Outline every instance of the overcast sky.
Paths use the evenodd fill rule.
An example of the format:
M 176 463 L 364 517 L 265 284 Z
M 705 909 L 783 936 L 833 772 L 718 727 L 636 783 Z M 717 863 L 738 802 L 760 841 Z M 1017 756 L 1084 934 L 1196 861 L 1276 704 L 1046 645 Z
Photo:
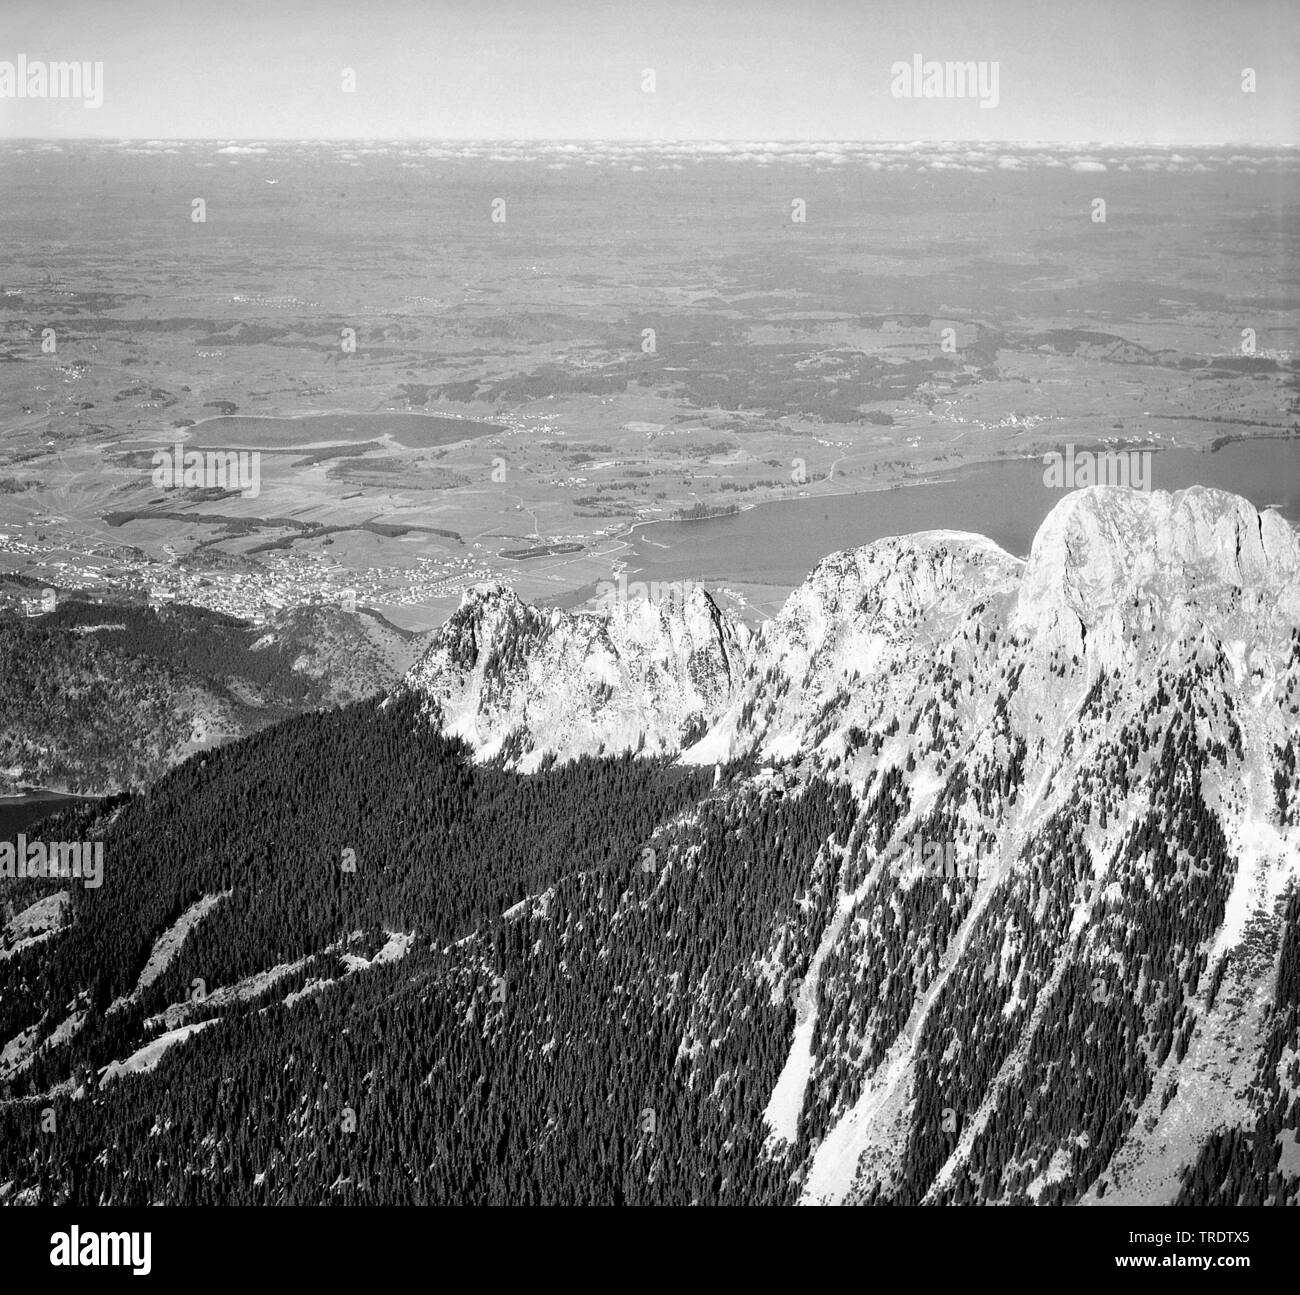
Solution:
M 1300 2 L 1293 0 L 991 0 L 748 0 L 88 0 L 0 0 L 0 60 L 82 60 L 103 62 L 103 107 L 45 99 L 0 99 L 0 136 L 159 138 L 397 138 L 989 140 L 1297 144 L 1300 134 Z M 890 67 L 918 54 L 925 59 L 998 63 L 998 106 L 983 108 L 977 98 L 928 99 L 894 96 Z M 1255 69 L 1256 93 L 1242 91 L 1242 69 Z M 355 70 L 355 93 L 341 88 L 344 68 Z M 654 91 L 643 89 L 645 69 L 654 70 Z

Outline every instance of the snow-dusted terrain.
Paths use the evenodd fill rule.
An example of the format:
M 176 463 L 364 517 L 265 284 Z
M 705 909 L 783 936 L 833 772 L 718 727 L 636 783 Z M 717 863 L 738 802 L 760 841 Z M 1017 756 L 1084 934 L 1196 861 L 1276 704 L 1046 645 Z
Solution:
M 1196 487 L 1174 495 L 1098 487 L 1067 494 L 1043 523 L 1026 562 L 977 535 L 938 531 L 884 540 L 825 559 L 752 640 L 699 592 L 685 609 L 638 604 L 592 613 L 538 613 L 498 588 L 471 593 L 406 680 L 446 730 L 466 738 L 480 758 L 503 755 L 522 769 L 600 751 L 667 752 L 696 765 L 750 758 L 850 784 L 865 822 L 886 816 L 888 831 L 861 846 L 861 867 L 817 932 L 811 969 L 795 981 L 773 945 L 764 972 L 797 1008 L 788 1059 L 766 1109 L 773 1146 L 809 1134 L 802 1198 L 819 1203 L 888 1195 L 910 1180 L 929 1201 L 1088 1192 L 1091 1201 L 1171 1200 L 1205 1137 L 1253 1109 L 1246 1095 L 1270 1021 L 1284 892 L 1300 878 L 1294 777 L 1280 757 L 1300 729 L 1300 539 L 1282 517 L 1226 493 Z M 1100 1084 L 1107 1095 L 1054 1128 L 1024 1129 L 1023 1096 L 1061 1082 Z M 919 835 L 984 863 L 978 881 L 928 880 L 898 865 Z M 1146 1060 L 1125 1082 L 1088 1070 L 1075 1040 L 1105 1027 L 1131 1040 Z M 1285 1106 L 1297 1090 L 1296 1067 L 1284 1068 L 1272 1100 Z
M 613 1094 L 665 1116 L 656 1146 L 608 1129 L 655 1192 L 658 1173 L 684 1173 L 676 1189 L 689 1201 L 715 1176 L 717 1191 L 815 1203 L 1104 1204 L 1300 1197 L 1300 538 L 1278 515 L 1200 487 L 1170 496 L 1096 487 L 1063 496 L 1022 560 L 980 536 L 943 530 L 887 539 L 825 558 L 757 634 L 735 623 L 698 587 L 672 602 L 625 601 L 591 612 L 536 611 L 498 585 L 471 592 L 388 702 L 319 719 L 341 742 L 380 727 L 374 756 L 354 764 L 267 759 L 296 773 L 265 806 L 242 790 L 240 803 L 307 841 L 296 877 L 238 849 L 200 884 L 183 871 L 135 937 L 110 989 L 75 970 L 35 1005 L 41 959 L 82 947 L 86 896 L 50 893 L 7 923 L 8 968 L 33 1003 L 0 1038 L 0 1111 L 61 1096 L 118 1104 L 187 1066 L 259 1056 L 260 1040 L 291 1035 L 308 1106 L 323 1109 L 314 1067 L 356 1028 L 368 1082 L 398 1056 L 431 1105 L 410 1105 L 422 1128 L 464 1134 L 464 1104 L 493 1069 L 515 1080 L 489 1086 L 495 1119 L 527 1125 L 527 1165 L 548 1139 L 566 1137 L 564 1101 L 591 1077 L 585 1120 L 606 1119 Z M 317 898 L 332 918 L 305 940 L 294 933 L 303 878 L 337 866 L 337 842 L 310 832 L 363 767 L 379 777 L 342 825 L 368 813 L 381 831 L 336 894 L 382 899 L 364 928 Z M 425 721 L 463 739 L 475 759 L 530 772 L 583 757 L 639 751 L 664 765 L 591 765 L 527 778 L 466 767 Z M 493 896 L 430 942 L 428 896 L 465 865 L 467 889 Z M 638 819 L 584 811 L 605 775 L 618 777 Z M 561 789 L 489 849 L 486 827 L 511 820 L 512 800 Z M 556 1083 L 528 1112 L 510 1105 L 518 1083 Z M 558 828 L 546 869 L 527 872 L 540 833 Z M 492 792 L 475 813 L 468 784 L 481 773 Z M 489 874 L 502 860 L 520 868 L 502 891 Z M 390 786 L 411 799 L 394 810 L 373 808 Z M 245 934 L 266 908 L 278 915 L 254 940 Z M 421 817 L 439 806 L 447 815 L 435 838 Z M 634 797 L 662 779 L 653 813 Z M 295 804 L 318 774 L 323 799 Z M 224 982 L 193 987 L 213 964 Z
M 406 678 L 405 685 L 436 703 L 444 730 L 464 738 L 484 759 L 502 754 L 530 772 L 547 752 L 597 755 L 643 750 L 650 754 L 675 751 L 692 729 L 704 730 L 730 694 L 750 636 L 747 628 L 724 615 L 700 586 L 662 605 L 641 598 L 622 601 L 599 613 L 538 612 L 502 585 L 473 589 Z

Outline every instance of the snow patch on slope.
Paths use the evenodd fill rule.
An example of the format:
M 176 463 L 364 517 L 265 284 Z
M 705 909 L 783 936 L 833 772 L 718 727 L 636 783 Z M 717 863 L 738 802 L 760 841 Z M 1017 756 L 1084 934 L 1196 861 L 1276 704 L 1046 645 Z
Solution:
M 187 909 L 181 916 L 156 942 L 131 994 L 116 999 L 108 1008 L 108 1014 L 121 1010 L 134 1001 L 165 972 L 179 952 L 190 932 L 215 906 L 234 892 L 229 890 L 212 895 L 205 896 Z
M 10 943 L 8 948 L 0 947 L 0 960 L 8 960 L 24 950 L 49 939 L 56 934 L 63 925 L 66 911 L 71 899 L 69 892 L 59 891 L 43 897 L 12 918 L 5 926 L 4 932 Z
M 165 1033 L 136 1051 L 122 1061 L 115 1061 L 104 1069 L 99 1084 L 101 1088 L 123 1075 L 146 1073 L 156 1068 L 165 1052 L 173 1046 L 185 1041 L 194 1034 L 218 1022 L 211 1020 L 182 1027 Z

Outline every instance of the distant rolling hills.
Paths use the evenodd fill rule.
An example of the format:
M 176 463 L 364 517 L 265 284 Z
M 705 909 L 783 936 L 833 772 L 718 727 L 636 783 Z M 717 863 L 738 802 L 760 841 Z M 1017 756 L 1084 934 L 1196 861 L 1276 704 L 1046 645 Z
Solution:
M 96 795 L 141 788 L 196 751 L 254 731 L 305 710 L 340 704 L 386 691 L 404 672 L 419 653 L 422 640 L 370 613 L 323 607 L 292 608 L 259 628 L 206 609 L 184 606 L 160 608 L 69 599 L 52 614 L 34 620 L 0 612 L 0 794 L 24 785 Z

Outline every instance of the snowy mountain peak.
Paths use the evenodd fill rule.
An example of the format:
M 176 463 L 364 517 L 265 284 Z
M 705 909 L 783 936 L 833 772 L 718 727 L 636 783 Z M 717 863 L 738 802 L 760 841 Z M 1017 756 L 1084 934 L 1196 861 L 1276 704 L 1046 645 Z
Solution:
M 1248 501 L 1222 491 L 1196 487 L 1173 494 L 1094 487 L 1065 496 L 1040 526 L 1020 587 L 1012 626 L 1076 656 L 1087 648 L 1095 663 L 1120 669 L 1154 640 L 1170 648 L 1184 639 L 1275 640 L 1284 645 L 1292 626 L 1300 622 L 1300 539 L 1286 521 L 1273 511 L 1258 512 Z
M 403 684 L 426 697 L 444 730 L 464 738 L 481 758 L 501 757 L 525 771 L 535 769 L 549 752 L 567 758 L 585 754 L 675 751 L 705 729 L 726 701 L 750 638 L 748 628 L 723 614 L 701 586 L 673 586 L 661 602 L 615 590 L 596 610 L 573 612 L 532 608 L 502 585 L 471 590 Z
M 1024 735 L 1044 736 L 1052 710 L 1107 672 L 1141 673 L 1192 653 L 1224 656 L 1271 677 L 1289 661 L 1292 628 L 1300 624 L 1300 538 L 1284 519 L 1225 492 L 1197 487 L 1171 494 L 1097 486 L 1065 495 L 1040 526 L 1026 563 L 983 536 L 947 530 L 892 537 L 825 557 L 756 636 L 720 609 L 699 585 L 632 586 L 607 590 L 594 611 L 538 611 L 499 584 L 470 591 L 405 684 L 429 698 L 444 728 L 467 739 L 483 759 L 498 755 L 529 770 L 550 753 L 561 759 L 604 751 L 684 752 L 690 762 L 715 762 L 752 752 L 766 758 L 810 757 L 857 779 L 864 745 L 874 758 L 885 743 L 905 744 L 888 730 L 927 709 L 932 732 L 982 716 L 1013 675 L 1021 684 Z M 965 680 L 953 695 L 952 673 Z
M 1170 599 L 1205 600 L 1226 608 L 1236 595 L 1255 596 L 1263 602 L 1295 590 L 1295 576 L 1300 563 L 1300 538 L 1275 511 L 1258 512 L 1246 499 L 1198 486 L 1174 494 L 1137 492 L 1111 487 L 1094 487 L 1069 494 L 1048 515 L 1036 535 L 1021 587 L 1018 622 L 1029 626 L 1041 623 L 1042 613 L 1068 606 L 1087 625 L 1095 623 L 1111 606 L 1147 589 Z
M 1295 841 L 1300 693 L 1300 538 L 1283 518 L 1226 493 L 1197 487 L 1171 495 L 1100 486 L 1065 495 L 1042 524 L 1025 562 L 978 535 L 941 531 L 885 539 L 825 558 L 751 641 L 699 590 L 670 608 L 629 600 L 593 612 L 540 614 L 499 591 L 468 600 L 409 679 L 483 755 L 504 754 L 522 767 L 600 749 L 678 751 L 687 765 L 752 758 L 768 768 L 731 767 L 731 794 L 782 802 L 833 784 L 849 792 L 841 846 L 824 837 L 822 862 L 835 887 L 798 898 L 826 919 L 795 957 L 802 919 L 783 921 L 755 966 L 776 1001 L 794 1003 L 794 1037 L 763 1114 L 772 1150 L 800 1148 L 802 1200 L 1067 1200 L 1089 1185 L 1097 1198 L 1173 1200 L 1223 1114 L 1248 1121 L 1241 1037 L 1264 1038 L 1284 895 L 1300 877 Z M 1101 1028 L 1123 1036 L 1142 1063 L 1142 1085 L 1104 1100 L 1124 1143 L 1094 1153 L 1097 1119 L 1073 1108 L 1049 1129 L 1022 1114 Z M 1284 1110 L 1295 1096 L 1288 1082 L 1261 1098 Z M 786 843 L 771 839 L 769 865 Z

